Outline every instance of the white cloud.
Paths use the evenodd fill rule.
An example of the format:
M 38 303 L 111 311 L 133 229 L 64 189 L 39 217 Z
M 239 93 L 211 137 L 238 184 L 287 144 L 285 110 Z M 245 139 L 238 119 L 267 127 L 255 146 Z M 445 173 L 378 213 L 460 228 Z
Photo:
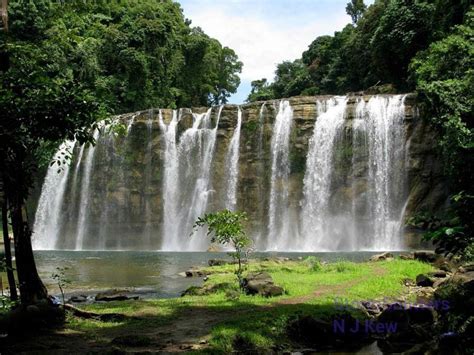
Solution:
M 327 34 L 332 34 L 335 30 L 339 30 L 347 24 L 349 20 L 344 11 L 340 12 L 329 11 L 317 15 L 310 21 L 298 21 L 293 12 L 290 16 L 291 9 L 287 9 L 288 13 L 288 21 L 283 21 L 266 16 L 257 10 L 253 15 L 251 10 L 239 13 L 224 3 L 205 6 L 183 6 L 185 15 L 192 20 L 192 26 L 199 26 L 209 35 L 217 39 L 224 45 L 234 49 L 244 65 L 241 77 L 242 81 L 248 81 L 262 78 L 273 79 L 275 69 L 277 64 L 285 60 L 293 60 L 300 57 L 302 53 L 317 36 Z

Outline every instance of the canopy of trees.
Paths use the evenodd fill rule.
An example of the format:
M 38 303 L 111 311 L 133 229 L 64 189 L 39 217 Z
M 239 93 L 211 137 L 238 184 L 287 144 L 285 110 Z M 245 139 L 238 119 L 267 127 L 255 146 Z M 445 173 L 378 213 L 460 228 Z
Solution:
M 456 217 L 446 223 L 445 230 L 454 227 L 462 234 L 462 245 L 471 245 L 474 251 L 473 223 L 474 219 L 474 192 L 473 175 L 474 124 L 473 119 L 474 103 L 474 7 L 471 0 L 377 0 L 367 8 L 361 0 L 351 0 L 345 9 L 354 22 L 332 36 L 320 36 L 311 43 L 300 59 L 284 62 L 278 65 L 273 83 L 268 83 L 266 79 L 253 81 L 248 101 L 267 100 L 298 95 L 341 94 L 359 91 L 377 93 L 418 92 L 420 101 L 424 106 L 425 118 L 431 121 L 440 132 L 440 156 L 444 157 L 447 178 L 456 201 L 453 205 Z
M 449 36 L 454 26 L 462 24 L 471 5 L 471 0 L 376 0 L 374 4 L 367 8 L 361 0 L 352 0 L 347 5 L 346 10 L 353 20 L 353 24 L 349 24 L 341 31 L 337 32 L 332 36 L 319 36 L 311 43 L 300 59 L 284 62 L 278 65 L 273 83 L 263 87 L 258 85 L 262 80 L 255 80 L 248 101 L 287 97 L 298 95 L 337 94 L 365 90 L 375 85 L 390 84 L 392 92 L 405 92 L 414 90 L 417 86 L 408 65 L 420 51 L 426 50 L 430 44 Z
M 21 300 L 25 305 L 45 298 L 47 293 L 36 271 L 24 205 L 39 163 L 43 157 L 51 158 L 51 152 L 66 139 L 93 143 L 92 132 L 99 120 L 113 114 L 157 107 L 179 107 L 225 103 L 230 94 L 235 92 L 240 82 L 238 75 L 242 67 L 234 51 L 206 35 L 200 28 L 190 28 L 190 21 L 186 20 L 179 5 L 171 0 L 113 1 L 101 1 L 11 0 L 4 12 L 0 34 L 0 193 L 3 212 L 8 212 L 13 231 Z M 57 160 L 58 168 L 68 159 L 68 152 L 64 152 L 64 159 Z

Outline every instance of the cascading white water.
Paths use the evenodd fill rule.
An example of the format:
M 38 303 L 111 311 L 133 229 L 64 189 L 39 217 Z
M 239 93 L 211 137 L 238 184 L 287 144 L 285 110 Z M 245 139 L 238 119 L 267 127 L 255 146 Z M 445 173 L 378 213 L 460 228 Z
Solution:
M 87 149 L 85 158 L 84 159 L 84 171 L 81 183 L 81 190 L 79 202 L 79 211 L 77 228 L 76 232 L 76 236 L 75 250 L 83 250 L 84 246 L 84 238 L 86 234 L 87 227 L 86 220 L 88 211 L 90 195 L 90 179 L 91 175 L 94 156 L 96 149 L 96 145 L 89 145 Z M 93 135 L 94 140 L 97 141 L 99 137 L 100 131 L 96 130 Z
M 302 234 L 296 249 L 301 250 L 330 250 L 332 246 L 337 245 L 339 241 L 327 237 L 336 226 L 331 224 L 329 205 L 331 182 L 331 176 L 333 169 L 333 157 L 337 134 L 343 125 L 347 99 L 343 96 L 323 102 L 317 101 L 317 116 L 313 135 L 309 142 L 305 176 L 303 181 L 304 185 L 301 218 Z
M 289 159 L 290 137 L 293 115 L 293 111 L 288 100 L 282 100 L 279 105 L 278 113 L 275 119 L 271 144 L 271 155 L 272 159 L 270 196 L 269 211 L 269 221 L 267 243 L 267 249 L 280 250 L 292 250 L 292 240 L 291 236 L 294 235 L 292 228 L 295 222 L 290 219 L 289 190 L 289 180 L 290 170 Z
M 209 195 L 212 191 L 210 182 L 211 168 L 215 145 L 219 118 L 222 109 L 220 107 L 215 127 L 211 129 L 211 118 L 212 108 L 203 114 L 193 114 L 193 126 L 185 131 L 180 138 L 179 143 L 175 142 L 177 138 L 171 126 L 177 124 L 172 121 L 168 127 L 161 123 L 165 137 L 165 177 L 163 188 L 165 200 L 165 217 L 164 221 L 162 250 L 172 251 L 181 250 L 205 250 L 208 243 L 201 233 L 191 237 L 192 227 L 197 218 L 206 212 Z M 166 161 L 172 158 L 175 162 Z M 175 179 L 170 184 L 169 179 Z M 167 211 L 168 206 L 171 210 Z
M 33 248 L 40 250 L 48 250 L 56 248 L 57 241 L 60 231 L 62 206 L 64 199 L 64 192 L 66 188 L 67 179 L 70 168 L 69 164 L 59 166 L 55 164 L 49 167 L 42 189 L 36 213 L 33 229 L 34 233 L 33 238 Z M 65 154 L 69 154 L 74 146 L 75 142 L 71 141 L 65 141 L 59 148 L 52 161 L 62 161 Z
M 202 229 L 191 238 L 192 226 L 196 219 L 219 204 L 230 209 L 242 208 L 252 216 L 249 233 L 256 239 L 255 246 L 260 250 L 297 251 L 390 250 L 401 249 L 403 210 L 406 202 L 404 96 L 376 96 L 369 99 L 338 97 L 316 100 L 317 112 L 314 125 L 286 100 L 261 106 L 256 121 L 254 108 L 244 112 L 238 107 L 227 107 L 218 133 L 218 126 L 223 106 L 198 114 L 185 110 L 173 111 L 170 121 L 164 121 L 165 111 L 142 113 L 117 118 L 127 126 L 126 136 L 118 136 L 102 129 L 93 133 L 98 145 L 76 147 L 72 167 L 66 166 L 58 175 L 56 165 L 49 168 L 42 190 L 34 226 L 34 245 L 35 249 L 151 250 L 180 251 L 207 250 L 209 241 Z M 266 137 L 266 122 L 272 122 L 272 112 L 277 112 L 273 125 L 271 143 Z M 234 125 L 233 135 L 228 145 L 216 143 Z M 298 159 L 307 141 L 306 171 Z M 214 174 L 222 174 L 223 178 L 212 182 Z M 245 154 L 240 155 L 238 150 L 245 145 Z M 158 125 L 160 130 L 159 138 L 154 132 Z M 222 172 L 215 171 L 220 165 L 225 167 Z M 306 132 L 313 133 L 308 141 Z M 64 146 L 72 147 L 69 141 Z
M 242 117 L 242 112 L 240 107 L 238 107 L 237 125 L 234 130 L 234 131 L 229 147 L 226 159 L 226 167 L 227 187 L 225 204 L 225 208 L 232 211 L 235 210 L 237 203 L 237 187 L 239 171 L 239 160 L 240 138 L 241 127 Z
M 374 230 L 372 239 L 369 243 L 374 250 L 398 250 L 402 247 L 400 235 L 401 231 L 402 211 L 404 203 L 404 185 L 405 175 L 404 171 L 405 153 L 405 139 L 403 127 L 403 120 L 405 112 L 405 96 L 399 96 L 385 97 L 377 96 L 371 98 L 365 106 L 365 117 L 367 121 L 367 127 L 369 158 L 369 180 L 373 187 L 370 200 Z
M 147 129 L 147 144 L 145 158 L 146 163 L 144 185 L 145 197 L 144 201 L 145 217 L 145 221 L 146 219 L 143 235 L 143 241 L 144 245 L 151 245 L 152 241 L 152 234 L 153 234 L 151 222 L 152 216 L 151 201 L 151 197 L 149 192 L 152 188 L 151 184 L 152 180 L 152 176 L 153 162 L 152 156 L 153 135 L 152 137 L 153 119 L 152 112 L 150 112 L 147 121 L 146 125 Z

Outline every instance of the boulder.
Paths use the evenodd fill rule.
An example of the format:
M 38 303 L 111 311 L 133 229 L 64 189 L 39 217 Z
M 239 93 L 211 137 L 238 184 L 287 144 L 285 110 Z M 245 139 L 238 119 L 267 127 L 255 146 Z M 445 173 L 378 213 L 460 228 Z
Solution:
M 74 295 L 73 297 L 72 295 L 68 301 L 70 303 L 82 303 L 87 301 L 87 296 L 85 295 Z
M 332 349 L 336 348 L 356 350 L 365 344 L 372 341 L 372 336 L 371 332 L 366 331 L 366 320 L 360 320 L 353 317 L 352 315 L 344 313 L 344 314 L 333 315 L 330 319 L 326 320 L 319 319 L 308 316 L 301 316 L 289 321 L 286 328 L 286 332 L 290 340 L 303 345 L 314 347 L 318 349 L 324 348 L 328 348 Z
M 433 251 L 417 251 L 415 252 L 414 253 L 414 259 L 420 261 L 425 262 L 432 263 L 442 258 L 443 257 L 437 254 Z
M 129 292 L 126 290 L 122 290 L 112 289 L 114 290 L 110 290 L 100 293 L 98 293 L 95 297 L 95 301 L 102 301 L 107 302 L 114 301 L 135 300 L 136 300 L 140 297 L 136 296 L 131 296 L 127 294 Z
M 450 309 L 457 310 L 468 315 L 474 315 L 474 271 L 468 271 L 466 272 L 457 272 L 439 285 L 434 294 L 435 299 L 449 302 Z
M 376 262 L 374 261 L 379 261 L 392 260 L 393 258 L 393 254 L 389 252 L 384 252 L 386 253 L 377 254 L 370 257 L 369 261 Z
M 253 295 L 257 294 L 261 295 L 265 297 L 281 296 L 284 292 L 283 288 L 274 284 L 273 280 L 270 275 L 266 272 L 257 272 L 255 273 L 250 273 L 243 279 L 244 288 L 247 294 Z
M 433 286 L 434 282 L 430 277 L 424 274 L 418 274 L 416 278 L 416 282 L 417 286 L 425 287 L 429 287 Z

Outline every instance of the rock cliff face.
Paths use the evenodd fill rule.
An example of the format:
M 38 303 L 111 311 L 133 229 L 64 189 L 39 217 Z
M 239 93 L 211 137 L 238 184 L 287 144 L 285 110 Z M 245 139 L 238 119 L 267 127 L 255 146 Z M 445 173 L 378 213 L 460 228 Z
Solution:
M 143 111 L 119 116 L 118 120 L 128 127 L 128 135 L 101 134 L 95 149 L 75 146 L 72 164 L 64 179 L 65 187 L 64 195 L 51 209 L 56 208 L 61 222 L 54 240 L 49 242 L 48 248 L 85 249 L 164 249 L 165 224 L 193 224 L 188 210 L 196 207 L 188 200 L 205 198 L 205 211 L 214 211 L 226 207 L 226 190 L 229 185 L 229 147 L 237 125 L 238 105 L 225 105 L 220 111 L 217 107 L 208 112 L 208 108 L 181 109 L 178 113 L 168 109 Z M 246 211 L 249 216 L 248 227 L 255 239 L 266 249 L 270 249 L 272 236 L 268 234 L 268 225 L 272 180 L 272 139 L 280 100 L 240 105 L 242 116 L 238 162 L 238 174 L 236 195 L 237 209 Z M 403 171 L 404 180 L 398 193 L 402 203 L 400 207 L 404 222 L 419 211 L 436 211 L 446 203 L 447 192 L 443 180 L 441 163 L 436 149 L 437 135 L 433 128 L 419 116 L 415 95 L 407 95 L 404 100 L 403 137 L 404 158 L 393 161 L 392 169 Z M 358 105 L 362 100 L 368 103 L 372 96 L 349 96 L 346 101 L 343 126 L 338 129 L 332 154 L 331 182 L 328 188 L 329 198 L 327 209 L 338 215 L 353 214 L 369 226 L 374 216 L 364 210 L 364 199 L 370 199 L 370 163 L 364 136 L 358 139 L 354 132 Z M 274 188 L 279 183 L 286 183 L 289 218 L 299 221 L 304 198 L 304 184 L 309 146 L 318 114 L 318 102 L 327 102 L 331 97 L 295 97 L 288 100 L 293 111 L 289 141 L 288 162 L 289 174 L 287 182 L 275 180 Z M 191 134 L 190 130 L 196 121 L 196 113 L 204 116 L 202 124 L 209 124 L 209 135 L 218 122 L 212 156 L 210 175 L 205 177 L 200 170 L 205 162 L 210 136 Z M 420 247 L 420 234 L 409 228 L 403 228 L 401 247 Z M 171 127 L 175 121 L 177 139 L 174 153 L 165 135 L 165 129 Z M 183 152 L 187 146 L 178 142 L 193 138 L 193 151 Z M 170 156 L 176 153 L 177 175 L 173 175 Z M 169 191 L 166 186 L 173 178 L 179 191 Z M 199 243 L 184 250 L 207 249 L 207 244 Z M 37 245 L 44 236 L 38 233 L 35 238 Z M 174 205 L 170 205 L 170 199 L 179 195 Z M 82 233 L 83 241 L 78 245 L 78 233 Z M 344 243 L 334 250 L 348 249 Z M 352 250 L 366 247 L 353 244 Z M 207 184 L 200 190 L 196 187 L 199 183 Z M 40 224 L 37 213 L 35 228 Z M 168 216 L 173 207 L 175 216 Z M 179 229 L 181 234 L 189 229 Z M 90 166 L 88 173 L 87 158 Z

